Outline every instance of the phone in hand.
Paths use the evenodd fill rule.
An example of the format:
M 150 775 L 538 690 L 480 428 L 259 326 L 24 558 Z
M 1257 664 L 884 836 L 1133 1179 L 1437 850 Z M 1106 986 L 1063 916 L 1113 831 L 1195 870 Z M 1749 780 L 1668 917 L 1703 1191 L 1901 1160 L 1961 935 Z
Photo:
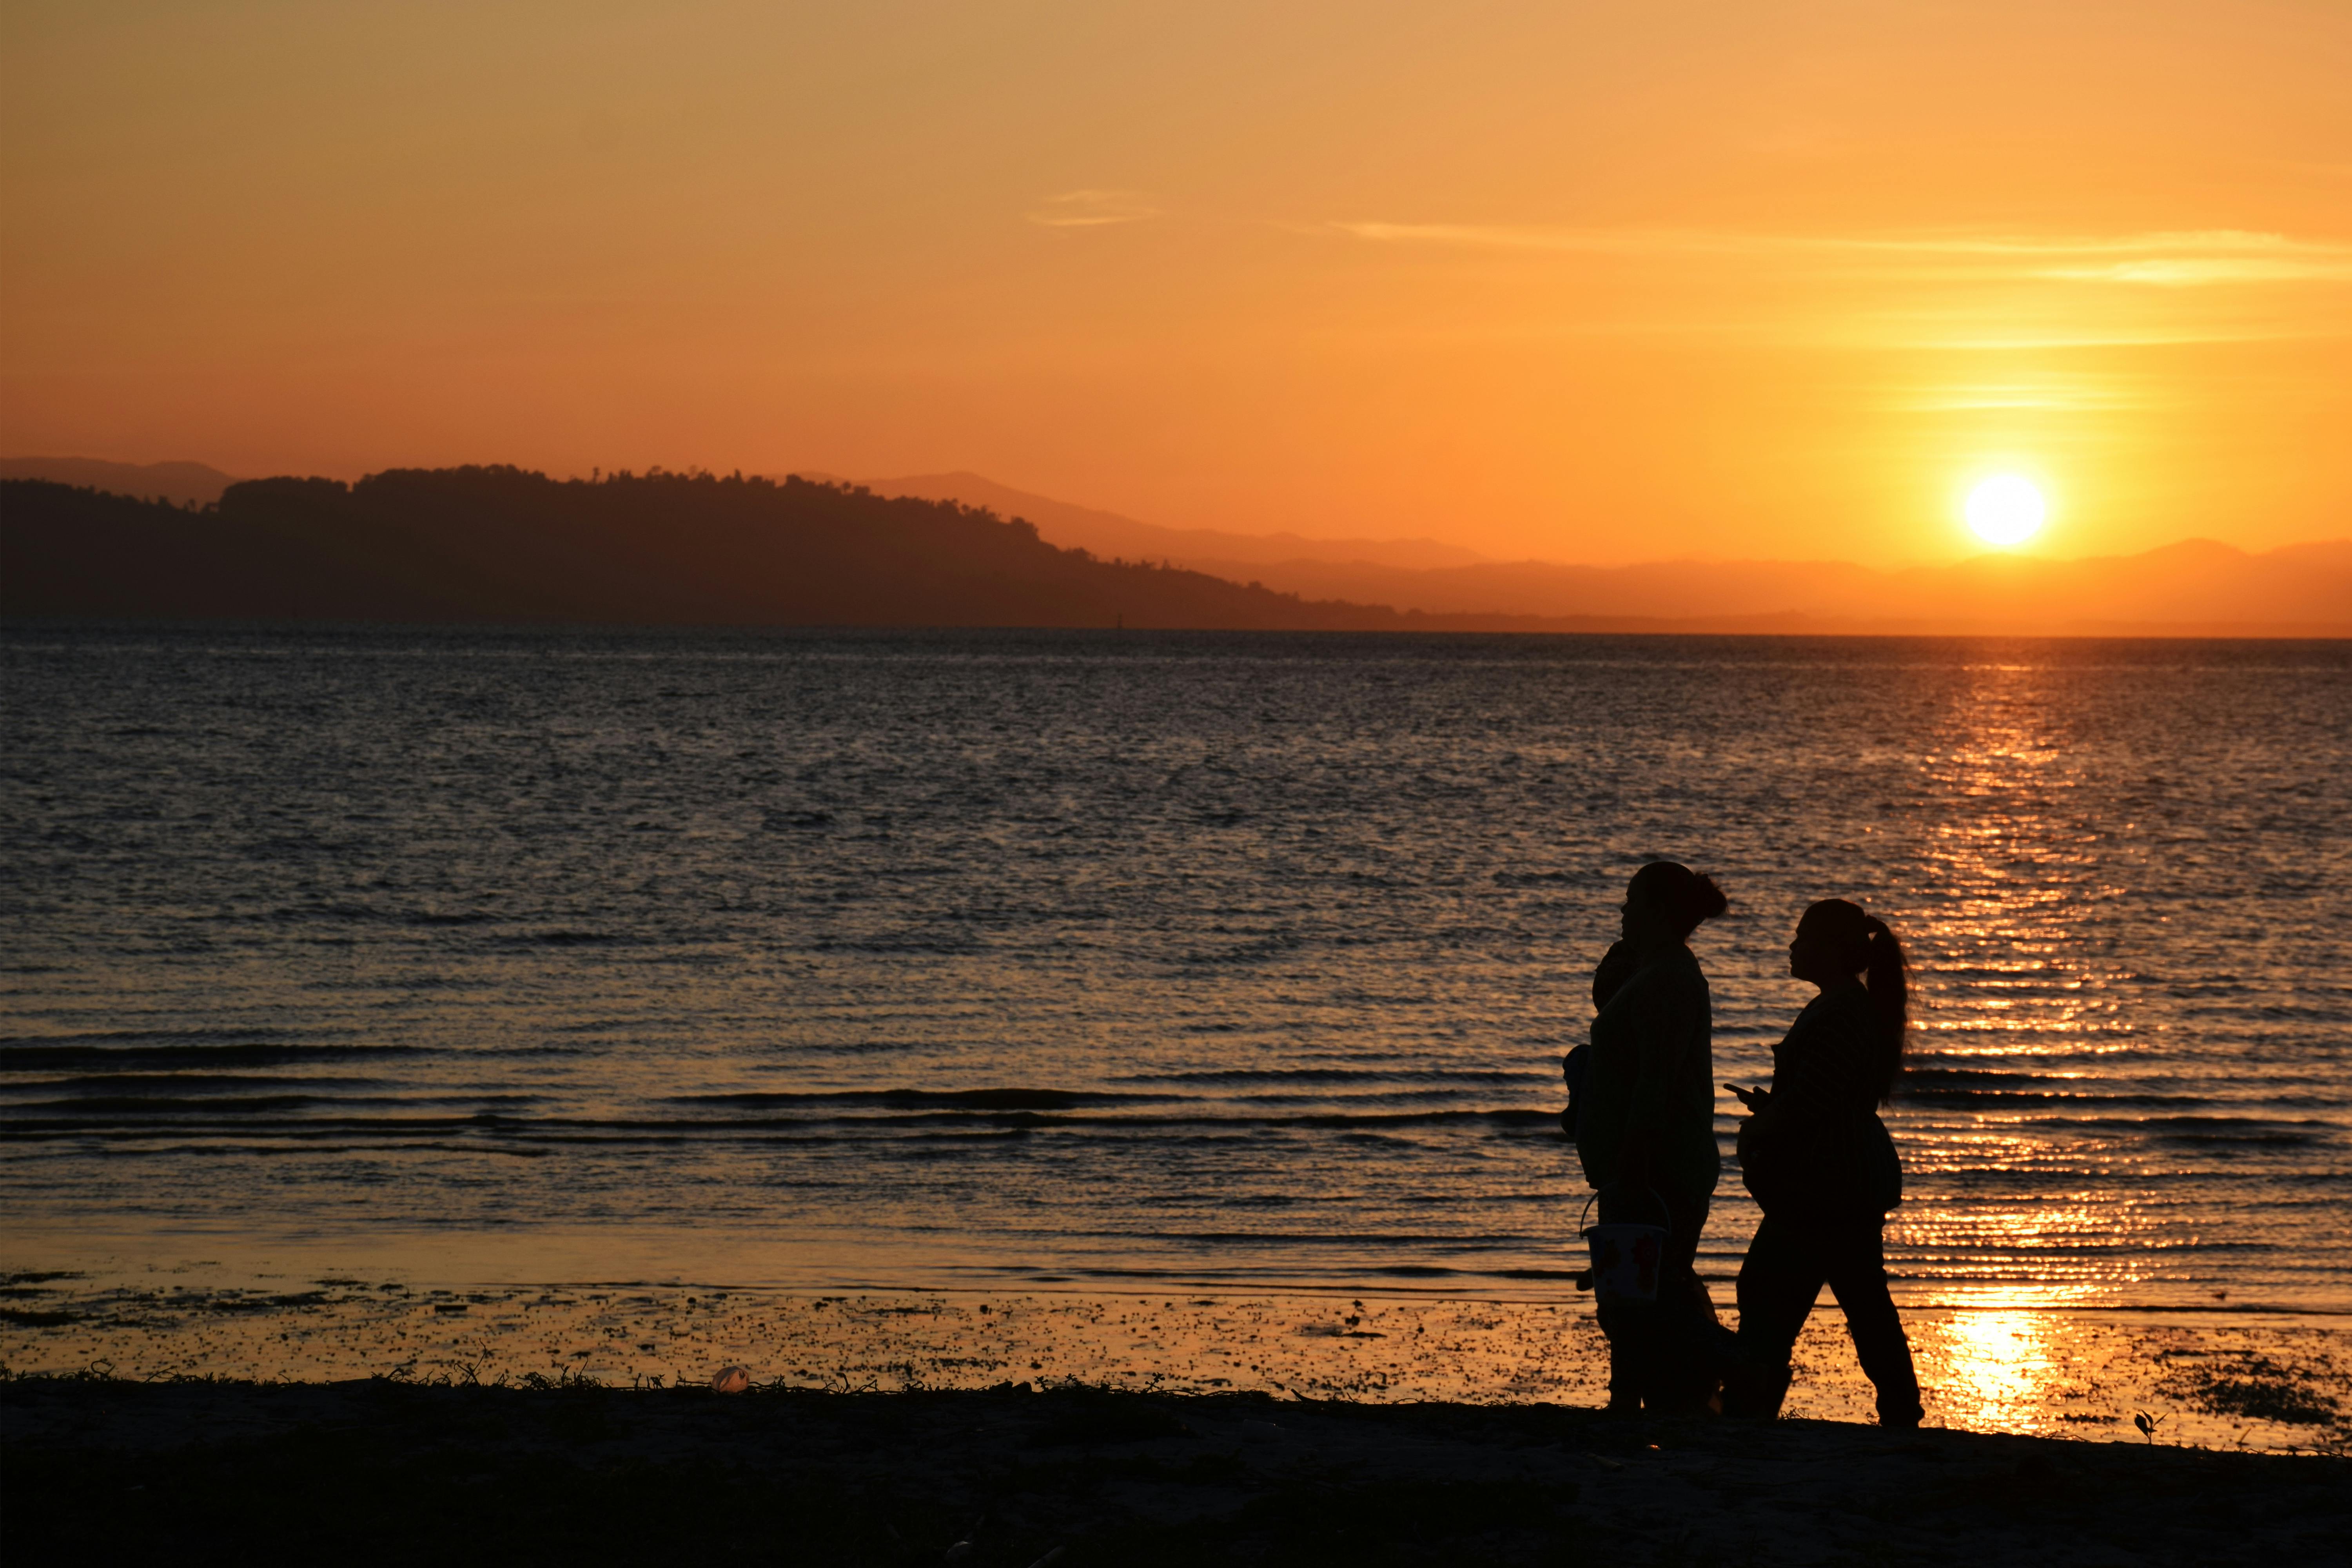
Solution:
M 1728 1089 L 1751 1111 L 1758 1110 L 1769 1098 L 1769 1090 L 1749 1088 L 1727 1082 L 1723 1086 Z

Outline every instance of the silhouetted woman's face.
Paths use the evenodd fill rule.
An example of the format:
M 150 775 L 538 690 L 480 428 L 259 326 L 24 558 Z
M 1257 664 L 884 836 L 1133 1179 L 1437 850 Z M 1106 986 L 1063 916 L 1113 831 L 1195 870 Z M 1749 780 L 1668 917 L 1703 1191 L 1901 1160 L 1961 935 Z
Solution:
M 1843 944 L 1832 937 L 1820 923 L 1801 921 L 1789 947 L 1791 976 L 1823 986 L 1853 978 L 1862 965 L 1846 968 L 1843 961 L 1850 955 L 1843 952 Z
M 1621 910 L 1621 936 L 1638 947 L 1650 945 L 1658 942 L 1680 940 L 1673 920 L 1653 890 L 1637 881 L 1629 889 Z

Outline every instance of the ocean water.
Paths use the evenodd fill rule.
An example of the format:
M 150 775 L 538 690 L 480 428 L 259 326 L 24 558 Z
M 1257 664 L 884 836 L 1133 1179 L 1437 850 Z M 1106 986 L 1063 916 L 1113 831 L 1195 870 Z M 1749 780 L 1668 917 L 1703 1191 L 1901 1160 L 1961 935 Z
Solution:
M 1753 1082 L 1810 989 L 1784 974 L 1788 931 L 1813 897 L 1861 898 L 1907 938 L 1917 968 L 1919 1031 L 1891 1124 L 1910 1175 L 1890 1233 L 1901 1290 L 1951 1302 L 2352 1308 L 2352 644 L 1055 633 L 610 633 L 13 626 L 0 630 L 0 1199 L 12 1258 L 79 1246 L 157 1260 L 257 1248 L 437 1257 L 451 1269 L 546 1279 L 713 1278 L 799 1285 L 1217 1282 L 1566 1295 L 1584 1188 L 1558 1128 L 1559 1058 L 1590 1024 L 1589 981 L 1631 870 L 1662 854 L 1713 872 L 1734 908 L 1694 939 L 1716 1000 L 1717 1079 Z M 1756 1221 L 1728 1156 L 1736 1102 L 1717 1103 L 1727 1163 L 1701 1263 L 1727 1277 Z

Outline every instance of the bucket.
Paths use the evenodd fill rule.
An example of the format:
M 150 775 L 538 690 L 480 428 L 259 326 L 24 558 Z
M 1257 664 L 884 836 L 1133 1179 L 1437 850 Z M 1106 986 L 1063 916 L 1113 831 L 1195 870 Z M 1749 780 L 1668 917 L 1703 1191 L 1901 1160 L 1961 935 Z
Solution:
M 1595 1300 L 1650 1303 L 1656 1300 L 1662 1259 L 1670 1228 L 1664 1224 L 1612 1223 L 1581 1227 L 1581 1233 L 1589 1246 Z M 1669 1217 L 1664 1200 L 1654 1190 L 1650 1194 L 1663 1220 Z M 1584 1212 L 1588 1216 L 1599 1192 L 1587 1202 Z

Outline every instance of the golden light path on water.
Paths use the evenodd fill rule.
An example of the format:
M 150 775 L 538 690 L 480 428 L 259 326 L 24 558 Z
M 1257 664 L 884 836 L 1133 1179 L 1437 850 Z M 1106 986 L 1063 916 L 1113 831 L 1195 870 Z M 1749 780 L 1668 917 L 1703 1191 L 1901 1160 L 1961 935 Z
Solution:
M 2022 1290 L 2012 1288 L 1958 1290 L 1951 1310 L 1914 1317 L 1915 1350 L 1933 1386 L 1937 1417 L 1942 1424 L 1985 1430 L 2033 1431 L 2050 1427 L 2055 1417 L 2053 1395 L 2080 1354 L 2067 1342 L 2073 1324 L 2053 1310 L 2080 1305 L 2089 1290 L 2048 1286 Z
M 2099 885 L 2096 825 L 2072 804 L 2087 780 L 2052 730 L 2037 668 L 1987 663 L 1957 686 L 1937 749 L 1919 761 L 1920 772 L 1965 812 L 1935 824 L 1923 848 L 1924 885 L 1941 894 L 1908 919 L 1923 1002 L 1918 1059 L 1949 1058 L 2028 1068 L 2047 1095 L 2094 1085 L 2080 1058 L 2126 1055 L 2134 1048 L 2114 982 L 2121 966 L 2095 957 L 2084 930 L 2102 902 L 2123 889 Z M 2139 1278 L 2125 1247 L 2086 1252 L 2084 1238 L 2116 1238 L 2144 1228 L 2132 1200 L 2112 1192 L 2087 1195 L 2031 1194 L 2006 1205 L 1948 1192 L 1896 1211 L 1890 1234 L 1919 1250 L 1919 1273 L 1937 1279 L 1936 1300 L 1960 1310 L 1943 1319 L 1940 1348 L 1956 1399 L 1989 1412 L 2023 1408 L 2033 1379 L 2050 1365 L 2050 1329 L 2032 1316 L 2053 1307 L 2118 1300 Z M 2074 1157 L 2056 1152 L 2041 1109 L 1981 1109 L 1907 1152 L 1915 1168 L 2020 1178 L 2036 1186 L 2063 1178 Z M 2032 1259 L 2033 1281 L 1987 1287 L 1967 1282 L 1973 1260 L 1989 1254 Z

